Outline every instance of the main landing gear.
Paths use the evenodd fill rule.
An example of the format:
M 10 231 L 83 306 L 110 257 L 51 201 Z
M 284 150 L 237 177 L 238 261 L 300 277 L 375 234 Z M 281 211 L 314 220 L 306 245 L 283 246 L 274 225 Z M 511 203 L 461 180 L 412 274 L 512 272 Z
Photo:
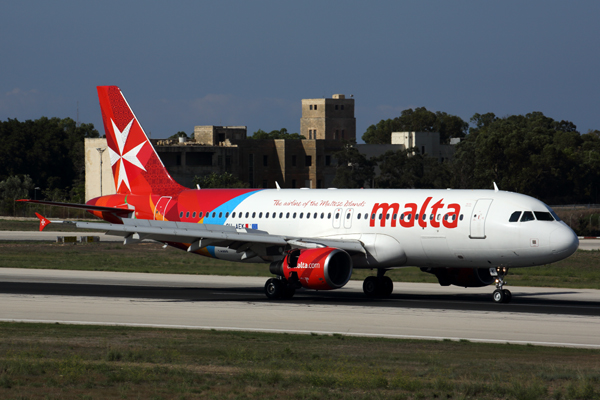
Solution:
M 378 269 L 377 276 L 370 276 L 365 279 L 363 283 L 363 290 L 366 296 L 370 298 L 389 298 L 393 290 L 393 282 L 390 277 L 384 276 L 386 269 Z
M 493 298 L 494 302 L 499 303 L 508 303 L 511 301 L 512 295 L 510 291 L 502 288 L 506 282 L 503 280 L 508 273 L 508 268 L 504 267 L 498 267 L 496 268 L 490 268 L 490 274 L 496 277 L 495 281 L 496 289 L 493 293 Z
M 296 287 L 290 283 L 286 280 L 282 278 L 271 278 L 266 281 L 264 290 L 267 297 L 272 300 L 277 299 L 290 299 L 294 296 Z

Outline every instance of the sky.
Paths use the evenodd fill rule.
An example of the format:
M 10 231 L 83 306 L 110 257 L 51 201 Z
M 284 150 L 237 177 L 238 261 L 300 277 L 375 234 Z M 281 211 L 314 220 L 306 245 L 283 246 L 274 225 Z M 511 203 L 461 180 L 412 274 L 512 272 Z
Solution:
M 95 85 L 118 85 L 147 133 L 153 138 L 165 138 L 181 130 L 191 135 L 194 125 L 246 125 L 250 134 L 259 129 L 267 131 L 284 128 L 291 132 L 300 131 L 301 99 L 329 97 L 335 94 L 354 95 L 358 142 L 369 125 L 398 116 L 404 109 L 420 107 L 459 116 L 467 122 L 476 113 L 494 112 L 498 117 L 540 111 L 552 119 L 572 121 L 581 133 L 600 128 L 600 2 L 536 0 L 491 2 L 477 1 L 272 1 L 101 1 L 24 1 L 4 3 L 0 15 L 0 121 L 36 119 L 43 116 L 78 119 L 83 123 L 92 123 L 103 134 L 102 122 Z

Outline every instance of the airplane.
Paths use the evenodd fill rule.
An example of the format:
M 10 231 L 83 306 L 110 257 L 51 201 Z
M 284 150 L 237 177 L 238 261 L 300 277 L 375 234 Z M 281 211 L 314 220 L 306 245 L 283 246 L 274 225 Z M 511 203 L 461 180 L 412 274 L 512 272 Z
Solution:
M 297 289 L 330 290 L 345 287 L 355 269 L 375 269 L 378 274 L 366 278 L 363 283 L 364 295 L 373 298 L 388 298 L 393 290 L 393 281 L 385 274 L 388 270 L 411 266 L 436 276 L 440 284 L 473 287 L 495 285 L 492 298 L 495 303 L 509 303 L 512 295 L 504 286 L 509 269 L 549 264 L 569 257 L 578 249 L 578 237 L 545 203 L 526 195 L 499 190 L 494 182 L 494 190 L 365 189 L 281 189 L 278 184 L 276 189 L 191 189 L 181 186 L 170 176 L 119 88 L 115 86 L 97 86 L 98 93 L 116 190 L 116 194 L 95 197 L 83 205 L 26 199 L 21 201 L 81 208 L 109 223 L 76 222 L 76 227 L 103 230 L 108 234 L 122 236 L 125 244 L 151 239 L 191 253 L 223 260 L 254 263 L 269 263 L 269 270 L 274 276 L 266 281 L 264 291 L 268 299 L 290 299 Z M 38 214 L 41 230 L 51 222 Z

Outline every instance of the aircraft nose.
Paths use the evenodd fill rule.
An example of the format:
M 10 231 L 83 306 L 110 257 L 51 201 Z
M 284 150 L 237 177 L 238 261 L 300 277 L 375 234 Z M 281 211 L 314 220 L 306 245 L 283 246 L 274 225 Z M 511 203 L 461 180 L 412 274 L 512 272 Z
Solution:
M 578 238 L 572 229 L 567 226 L 563 226 L 551 232 L 550 239 L 550 243 L 553 254 L 559 254 L 564 253 L 565 258 L 566 257 L 574 253 L 577 249 L 579 245 L 579 241 Z

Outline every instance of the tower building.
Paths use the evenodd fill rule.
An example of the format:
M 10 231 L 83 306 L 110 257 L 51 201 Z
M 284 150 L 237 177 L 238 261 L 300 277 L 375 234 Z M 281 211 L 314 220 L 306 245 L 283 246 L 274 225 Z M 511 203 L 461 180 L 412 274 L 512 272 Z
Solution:
M 332 98 L 306 99 L 302 99 L 302 117 L 300 123 L 300 134 L 311 140 L 349 140 L 354 141 L 356 138 L 356 120 L 354 114 L 354 98 L 347 99 L 344 94 L 334 94 Z

